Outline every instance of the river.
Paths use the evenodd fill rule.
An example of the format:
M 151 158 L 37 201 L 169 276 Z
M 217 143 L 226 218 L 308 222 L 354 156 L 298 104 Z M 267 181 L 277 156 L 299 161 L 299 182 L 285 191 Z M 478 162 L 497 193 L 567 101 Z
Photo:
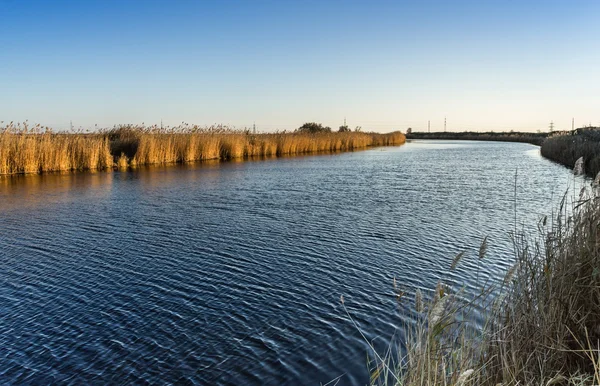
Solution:
M 213 163 L 145 168 L 124 172 L 73 173 L 0 178 L 0 379 L 2 383 L 117 384 L 324 384 L 340 376 L 340 384 L 367 384 L 367 345 L 342 308 L 339 296 L 367 338 L 382 349 L 399 337 L 411 313 L 394 299 L 393 278 L 412 296 L 416 288 L 431 289 L 441 276 L 468 287 L 475 281 L 475 256 L 483 237 L 488 237 L 488 255 L 483 262 L 483 276 L 498 279 L 514 258 L 509 232 L 516 227 L 532 232 L 543 215 L 550 214 L 573 177 L 568 170 L 541 157 L 537 146 L 515 143 L 453 141 L 413 141 L 403 145 L 355 152 L 240 162 Z M 466 249 L 465 262 L 450 277 L 447 271 L 455 254 Z

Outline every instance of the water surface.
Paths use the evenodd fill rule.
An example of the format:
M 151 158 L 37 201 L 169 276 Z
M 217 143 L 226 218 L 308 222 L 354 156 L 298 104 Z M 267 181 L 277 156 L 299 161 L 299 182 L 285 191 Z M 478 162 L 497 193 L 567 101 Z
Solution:
M 474 257 L 482 239 L 488 235 L 489 251 L 481 274 L 499 278 L 513 257 L 509 232 L 514 229 L 516 216 L 518 228 L 534 229 L 541 216 L 549 214 L 572 178 L 566 169 L 542 158 L 536 146 L 514 143 L 453 141 L 413 141 L 403 146 L 348 153 L 246 162 L 174 166 L 123 172 L 27 176 L 0 179 L 0 379 L 2 383 L 119 384 L 324 384 L 341 375 L 340 384 L 368 384 L 367 346 L 342 309 L 340 295 L 364 334 L 383 350 L 410 317 L 409 307 L 396 302 L 392 288 L 393 277 L 412 294 L 416 288 L 429 289 L 446 273 L 454 254 L 466 248 L 469 257 L 451 280 L 471 286 L 475 278 Z

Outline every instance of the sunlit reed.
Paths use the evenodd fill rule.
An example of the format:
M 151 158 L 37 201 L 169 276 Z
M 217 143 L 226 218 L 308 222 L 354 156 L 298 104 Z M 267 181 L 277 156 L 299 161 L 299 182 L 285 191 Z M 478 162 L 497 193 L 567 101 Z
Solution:
M 36 126 L 29 128 L 27 124 L 15 125 L 10 124 L 0 128 L 0 174 L 18 174 L 47 172 L 71 170 L 91 170 L 113 168 L 113 157 L 110 152 L 109 142 L 106 136 L 101 134 L 72 134 L 54 133 L 49 129 Z
M 204 128 L 183 124 L 174 128 L 166 128 L 125 125 L 92 133 L 55 133 L 49 129 L 38 125 L 32 128 L 26 124 L 10 124 L 0 128 L 0 174 L 18 174 L 78 170 L 124 169 L 137 166 L 155 164 L 182 163 L 209 160 L 225 160 L 304 154 L 309 153 L 350 151 L 375 146 L 399 145 L 405 142 L 405 136 L 399 132 L 385 134 L 356 132 L 303 134 L 291 132 L 282 132 L 263 134 L 253 134 L 248 131 L 234 130 L 221 126 Z

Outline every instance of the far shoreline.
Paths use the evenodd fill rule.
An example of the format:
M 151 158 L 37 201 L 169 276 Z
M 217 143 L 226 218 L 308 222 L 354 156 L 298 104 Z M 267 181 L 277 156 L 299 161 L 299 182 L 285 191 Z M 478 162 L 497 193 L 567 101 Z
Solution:
M 444 140 L 460 140 L 483 141 L 512 142 L 521 142 L 541 146 L 550 135 L 550 133 L 509 132 L 481 132 L 466 131 L 462 132 L 412 132 L 406 134 L 406 140 L 419 139 Z

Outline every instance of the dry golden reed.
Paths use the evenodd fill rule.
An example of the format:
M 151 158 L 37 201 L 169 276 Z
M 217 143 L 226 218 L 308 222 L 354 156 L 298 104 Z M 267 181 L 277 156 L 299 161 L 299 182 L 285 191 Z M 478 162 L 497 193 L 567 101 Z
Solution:
M 175 128 L 162 129 L 155 126 L 150 127 L 125 125 L 94 133 L 53 133 L 50 129 L 39 126 L 29 128 L 27 124 L 11 124 L 0 128 L 0 175 L 80 170 L 124 169 L 131 166 L 157 164 L 180 163 L 209 160 L 224 160 L 291 155 L 318 152 L 350 151 L 375 146 L 399 145 L 405 142 L 405 136 L 399 132 L 386 134 L 355 132 L 309 134 L 284 132 L 265 134 L 252 134 L 247 131 L 235 131 L 221 126 L 201 128 L 184 124 Z
M 29 129 L 26 124 L 15 126 L 11 125 L 0 129 L 0 174 L 18 174 L 73 170 L 90 170 L 111 168 L 113 164 L 113 158 L 111 154 L 108 140 L 105 136 L 97 134 L 56 134 L 45 128 L 43 132 L 39 126 Z
M 373 146 L 385 146 L 401 144 L 406 140 L 402 133 L 381 134 L 357 133 L 328 133 L 310 134 L 288 133 L 262 134 L 251 134 L 235 132 L 215 133 L 198 132 L 194 133 L 175 133 L 144 133 L 139 136 L 139 145 L 135 154 L 132 158 L 132 165 L 151 164 L 180 163 L 195 161 L 216 159 L 225 160 L 244 158 L 277 156 L 324 152 L 350 151 Z

